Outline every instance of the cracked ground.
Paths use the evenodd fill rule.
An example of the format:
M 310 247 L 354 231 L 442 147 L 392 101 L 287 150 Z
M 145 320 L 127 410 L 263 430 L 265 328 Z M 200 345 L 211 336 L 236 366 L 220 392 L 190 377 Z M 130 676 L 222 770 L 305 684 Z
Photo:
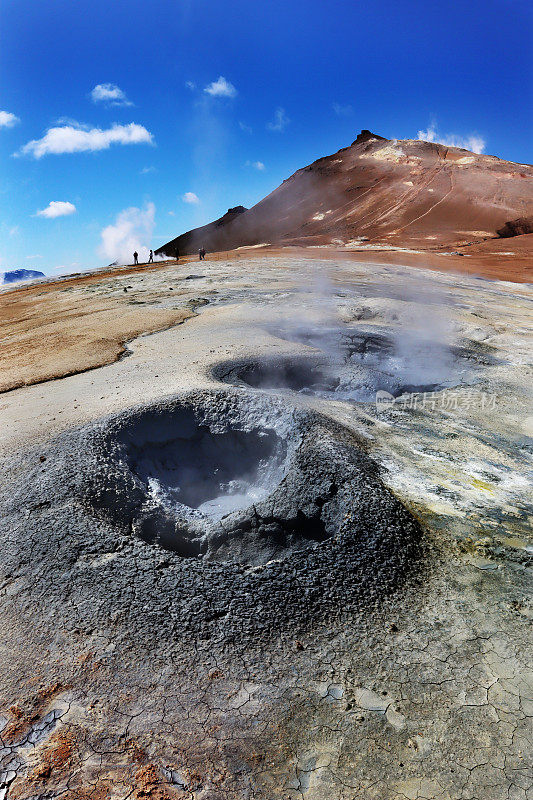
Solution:
M 39 325 L 22 325 L 12 345 L 15 356 L 48 323 L 54 331 L 55 348 L 38 364 L 25 363 L 0 401 L 2 558 L 0 569 L 0 800 L 39 798 L 242 800 L 525 800 L 533 795 L 531 765 L 532 707 L 530 572 L 531 547 L 531 288 L 396 266 L 276 257 L 209 262 L 137 273 L 101 275 L 38 298 Z M 261 425 L 296 443 L 279 483 L 250 515 L 245 507 L 223 521 L 224 536 L 275 541 L 276 551 L 257 561 L 224 555 L 184 557 L 159 536 L 162 501 L 149 492 L 117 444 L 121 425 L 188 406 L 201 409 L 199 431 L 254 430 Z M 399 385 L 432 386 L 379 405 L 346 390 L 361 381 L 367 392 Z M 284 385 L 288 365 L 316 364 L 318 358 L 339 381 L 315 385 L 306 371 Z M 462 360 L 452 365 L 433 348 L 422 366 L 410 356 L 428 341 L 447 344 Z M 82 338 L 95 342 L 89 350 L 60 352 L 79 311 Z M 242 378 L 241 365 L 285 365 L 254 386 Z M 172 517 L 173 531 L 204 529 L 188 511 Z M 135 519 L 156 520 L 154 536 L 138 536 Z M 103 360 L 95 358 L 103 312 L 107 317 Z M 302 545 L 301 532 L 318 520 L 323 528 Z M 401 380 L 383 386 L 378 382 L 398 366 Z M 66 304 L 71 312 L 64 332 L 56 314 Z M 142 429 L 143 442 L 153 443 L 163 433 Z M 346 353 L 344 332 L 349 340 L 364 343 Z

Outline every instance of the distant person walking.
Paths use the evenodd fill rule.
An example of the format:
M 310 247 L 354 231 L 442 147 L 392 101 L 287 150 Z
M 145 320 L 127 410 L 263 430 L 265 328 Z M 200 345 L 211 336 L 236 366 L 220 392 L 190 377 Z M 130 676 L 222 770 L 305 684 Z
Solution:
M 133 254 L 134 260 L 134 265 L 138 265 L 138 254 L 136 250 Z
M 180 253 L 179 254 L 179 250 L 176 246 L 175 253 L 175 257 L 176 261 L 179 261 Z
M 154 259 L 153 258 L 153 250 L 150 250 L 148 263 L 153 263 Z
M 205 248 L 202 247 L 199 251 L 199 260 L 205 260 L 206 251 Z

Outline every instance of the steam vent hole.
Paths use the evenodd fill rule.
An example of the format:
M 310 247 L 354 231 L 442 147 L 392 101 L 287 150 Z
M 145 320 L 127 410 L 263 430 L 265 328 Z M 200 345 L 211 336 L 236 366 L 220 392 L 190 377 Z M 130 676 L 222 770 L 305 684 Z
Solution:
M 96 510 L 111 518 L 122 532 L 186 558 L 254 566 L 287 559 L 301 559 L 304 550 L 320 560 L 341 541 L 354 550 L 349 559 L 376 563 L 376 553 L 393 553 L 403 562 L 418 528 L 408 513 L 381 483 L 375 467 L 347 429 L 313 412 L 297 409 L 279 399 L 242 393 L 216 392 L 171 401 L 161 406 L 125 413 L 108 422 L 96 438 L 98 468 L 89 479 L 89 499 Z
M 374 402 L 378 391 L 385 391 L 396 397 L 406 393 L 439 391 L 470 381 L 472 374 L 487 358 L 481 359 L 467 349 L 429 340 L 404 337 L 399 344 L 389 335 L 377 332 L 345 331 L 335 329 L 322 332 L 301 330 L 296 333 L 276 331 L 277 337 L 301 343 L 315 350 L 315 354 L 256 358 L 219 364 L 212 370 L 215 378 L 235 386 L 247 386 L 259 389 L 284 389 L 331 399 L 365 403 Z
M 245 431 L 232 429 L 219 433 L 211 431 L 207 425 L 197 425 L 188 414 L 163 422 L 158 431 L 152 425 L 149 430 L 137 431 L 127 444 L 127 459 L 132 472 L 142 483 L 155 501 L 170 507 L 183 506 L 209 516 L 217 517 L 248 506 L 265 498 L 280 478 L 283 461 L 283 444 L 273 431 L 259 430 Z M 145 432 L 149 438 L 142 437 Z

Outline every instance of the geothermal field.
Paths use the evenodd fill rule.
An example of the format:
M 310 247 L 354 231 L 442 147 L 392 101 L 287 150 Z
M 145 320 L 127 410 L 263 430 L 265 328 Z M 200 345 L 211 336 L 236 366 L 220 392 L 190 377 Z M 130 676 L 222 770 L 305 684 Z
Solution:
M 528 764 L 528 624 L 530 620 L 526 578 L 531 512 L 527 499 L 531 423 L 530 394 L 531 291 L 528 285 L 356 260 L 257 255 L 251 252 L 198 264 L 171 264 L 34 284 L 4 293 L 0 302 L 15 334 L 3 354 L 2 497 L 2 783 L 5 797 L 310 798 L 525 798 Z
M 426 143 L 400 144 L 365 134 L 346 153 L 360 171 L 350 203 L 365 203 L 371 229 L 341 209 L 349 175 L 336 184 L 326 164 L 330 189 L 321 211 L 316 181 L 303 210 L 311 222 L 289 243 L 282 230 L 300 172 L 284 183 L 283 221 L 269 228 L 264 210 L 233 210 L 228 221 L 205 232 L 207 261 L 192 258 L 201 234 L 179 241 L 182 259 L 5 286 L 0 293 L 1 462 L 0 799 L 96 800 L 526 800 L 530 787 L 532 692 L 528 566 L 531 559 L 532 328 L 531 232 L 497 236 L 496 228 L 531 213 L 531 168 Z M 464 165 L 487 196 L 466 220 Z M 369 192 L 376 180 L 396 186 L 396 196 Z M 160 248 L 171 256 L 176 241 Z

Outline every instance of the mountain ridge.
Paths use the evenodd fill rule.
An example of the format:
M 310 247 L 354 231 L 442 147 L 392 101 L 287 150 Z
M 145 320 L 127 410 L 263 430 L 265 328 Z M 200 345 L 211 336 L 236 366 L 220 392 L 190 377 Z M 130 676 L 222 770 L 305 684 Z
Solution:
M 323 247 L 332 246 L 351 250 L 375 248 L 413 248 L 419 250 L 446 249 L 498 237 L 497 231 L 513 220 L 533 215 L 533 167 L 437 143 L 414 140 L 387 139 L 364 128 L 352 144 L 299 169 L 250 209 L 237 207 L 211 223 L 179 235 L 156 250 L 157 254 L 175 255 L 176 247 L 182 255 L 195 253 L 201 246 L 211 252 L 261 244 Z

